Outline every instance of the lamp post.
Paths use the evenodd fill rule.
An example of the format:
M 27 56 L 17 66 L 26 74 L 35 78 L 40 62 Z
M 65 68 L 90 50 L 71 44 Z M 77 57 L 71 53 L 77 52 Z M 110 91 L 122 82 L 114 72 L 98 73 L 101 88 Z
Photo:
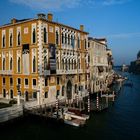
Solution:
M 20 84 L 17 84 L 17 92 L 18 90 L 17 99 L 17 104 L 20 105 Z

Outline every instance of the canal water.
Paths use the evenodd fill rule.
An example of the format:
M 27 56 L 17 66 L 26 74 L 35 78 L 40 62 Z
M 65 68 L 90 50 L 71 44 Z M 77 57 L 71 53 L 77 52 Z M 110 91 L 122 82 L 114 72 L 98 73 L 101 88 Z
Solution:
M 91 140 L 89 139 L 98 140 L 140 140 L 140 76 L 126 73 L 124 74 L 127 75 L 129 79 L 133 81 L 133 87 L 126 86 L 122 87 L 121 91 L 118 93 L 116 98 L 114 104 L 110 105 L 109 109 L 105 111 L 98 113 L 92 113 L 90 120 L 88 122 L 86 127 L 82 128 L 75 128 L 70 126 L 64 125 L 53 124 L 53 125 L 44 121 L 30 118 L 26 119 L 22 121 L 18 121 L 18 123 L 9 124 L 9 127 L 1 128 L 0 133 L 0 139 L 3 140 L 24 140 L 28 139 L 39 140 L 50 140 L 54 139 L 55 140 L 59 139 L 64 140 L 62 139 L 69 140 L 76 140 L 80 139 Z

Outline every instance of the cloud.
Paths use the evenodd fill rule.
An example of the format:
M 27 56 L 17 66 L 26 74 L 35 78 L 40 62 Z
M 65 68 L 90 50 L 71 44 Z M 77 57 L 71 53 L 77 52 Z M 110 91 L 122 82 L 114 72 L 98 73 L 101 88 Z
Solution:
M 113 5 L 123 4 L 131 1 L 132 0 L 105 0 L 101 3 L 104 5 L 108 5 L 106 6 Z
M 10 2 L 18 4 L 20 4 L 28 6 L 32 8 L 42 9 L 55 10 L 59 10 L 65 8 L 72 8 L 76 7 L 80 5 L 80 1 L 82 0 L 10 0 Z
M 137 32 L 133 33 L 125 33 L 117 34 L 107 35 L 107 38 L 116 39 L 124 39 L 135 38 L 140 37 L 140 32 Z
M 61 10 L 65 8 L 75 8 L 83 6 L 83 7 L 87 6 L 91 7 L 92 5 L 92 7 L 96 5 L 102 5 L 106 6 L 118 4 L 123 4 L 132 0 L 8 0 L 13 3 L 25 5 L 32 8 L 41 9 L 54 10 L 52 11 L 57 10 Z

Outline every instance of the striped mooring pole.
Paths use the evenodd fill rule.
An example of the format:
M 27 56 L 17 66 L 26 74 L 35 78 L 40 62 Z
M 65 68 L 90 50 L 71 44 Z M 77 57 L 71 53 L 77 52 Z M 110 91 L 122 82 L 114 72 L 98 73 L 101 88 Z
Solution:
M 56 106 L 57 118 L 58 120 L 58 97 L 56 97 Z
M 99 101 L 98 92 L 97 94 L 96 101 L 96 106 L 98 110 L 99 108 Z
M 90 95 L 88 91 L 88 114 L 90 111 Z
M 76 97 L 77 105 L 78 107 L 78 102 L 79 98 L 78 100 L 78 93 Z

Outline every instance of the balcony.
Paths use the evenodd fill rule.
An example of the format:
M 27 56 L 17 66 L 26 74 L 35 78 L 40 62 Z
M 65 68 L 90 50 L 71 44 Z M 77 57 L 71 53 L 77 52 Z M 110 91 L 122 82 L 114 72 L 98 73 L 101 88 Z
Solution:
M 56 70 L 56 73 L 59 74 L 65 74 L 65 70 Z
M 6 75 L 10 75 L 14 72 L 11 70 L 0 70 L 0 74 Z
M 45 76 L 50 75 L 50 70 L 44 70 L 44 74 Z
M 78 69 L 78 73 L 83 73 L 83 69 Z

